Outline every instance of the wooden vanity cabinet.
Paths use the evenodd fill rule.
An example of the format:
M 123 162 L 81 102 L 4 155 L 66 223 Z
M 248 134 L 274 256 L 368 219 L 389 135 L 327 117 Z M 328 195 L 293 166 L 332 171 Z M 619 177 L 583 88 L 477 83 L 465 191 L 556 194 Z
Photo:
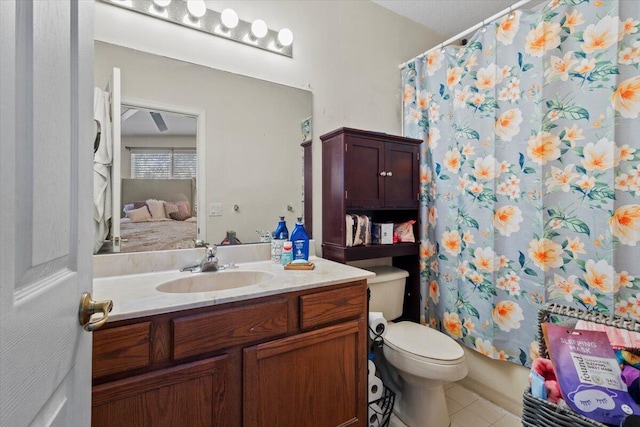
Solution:
M 365 426 L 367 414 L 366 365 L 366 280 L 208 307 L 108 323 L 93 335 L 93 367 L 92 426 L 245 426 Z
M 348 128 L 340 128 L 319 137 L 322 142 L 322 223 L 323 257 L 342 263 L 359 260 L 388 257 L 392 257 L 394 266 L 407 270 L 410 275 L 407 281 L 404 308 L 402 318 L 419 322 L 419 291 L 420 287 L 419 266 L 419 243 L 420 217 L 419 213 L 420 169 L 419 156 L 421 140 L 382 133 Z M 387 222 L 400 223 L 415 219 L 414 229 L 415 243 L 404 242 L 395 244 L 357 246 L 347 247 L 345 214 L 359 214 L 369 216 L 373 222 Z

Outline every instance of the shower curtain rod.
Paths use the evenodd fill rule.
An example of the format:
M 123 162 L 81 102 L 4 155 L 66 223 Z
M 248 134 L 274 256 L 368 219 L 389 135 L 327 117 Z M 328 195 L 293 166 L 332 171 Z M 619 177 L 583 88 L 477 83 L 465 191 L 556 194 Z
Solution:
M 521 0 L 513 5 L 501 11 L 477 24 L 470 28 L 443 42 L 421 54 L 399 65 L 399 69 L 405 68 L 408 63 L 417 59 L 420 59 L 434 50 L 445 46 L 484 26 L 486 22 L 490 22 L 504 15 L 513 11 L 530 2 L 532 0 Z

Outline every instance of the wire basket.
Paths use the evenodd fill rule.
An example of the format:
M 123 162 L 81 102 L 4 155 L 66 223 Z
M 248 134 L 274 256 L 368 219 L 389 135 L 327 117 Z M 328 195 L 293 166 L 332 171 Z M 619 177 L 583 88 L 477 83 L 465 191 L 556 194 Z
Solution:
M 561 407 L 546 400 L 532 396 L 530 387 L 523 392 L 523 405 L 522 424 L 526 427 L 607 427 L 606 425 L 588 418 L 576 413 L 567 407 Z M 549 357 L 542 329 L 542 324 L 550 321 L 552 316 L 558 316 L 587 321 L 640 333 L 640 324 L 635 320 L 629 320 L 616 316 L 608 316 L 598 313 L 591 313 L 580 309 L 557 304 L 547 304 L 538 311 L 539 356 L 549 359 Z
M 383 394 L 379 399 L 369 402 L 368 415 L 368 425 L 376 425 L 375 422 L 377 419 L 379 427 L 385 427 L 389 426 L 391 416 L 395 400 L 395 393 L 385 385 L 383 385 Z

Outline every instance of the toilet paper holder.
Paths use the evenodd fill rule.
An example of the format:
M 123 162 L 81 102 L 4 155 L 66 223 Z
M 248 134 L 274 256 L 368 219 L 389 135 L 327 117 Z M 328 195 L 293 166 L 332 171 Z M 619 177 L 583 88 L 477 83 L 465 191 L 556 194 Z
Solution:
M 382 397 L 368 403 L 368 417 L 367 424 L 368 426 L 383 427 L 388 427 L 389 425 L 392 412 L 395 401 L 395 393 L 385 385 L 383 385 L 383 390 Z

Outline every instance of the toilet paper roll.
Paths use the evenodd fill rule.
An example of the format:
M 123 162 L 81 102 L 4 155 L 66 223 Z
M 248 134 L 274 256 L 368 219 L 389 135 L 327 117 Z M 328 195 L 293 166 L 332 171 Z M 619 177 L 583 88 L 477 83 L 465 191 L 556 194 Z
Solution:
M 379 377 L 375 376 L 370 376 L 368 379 L 368 402 L 372 402 L 377 400 L 381 398 L 383 393 L 383 385 L 382 381 Z
M 368 409 L 368 414 L 367 425 L 370 427 L 379 427 L 382 421 L 382 416 L 383 412 L 379 405 L 374 403 L 370 403 Z
M 382 313 L 383 312 L 369 312 L 369 326 L 370 330 L 369 332 L 371 339 L 375 339 L 378 337 L 384 337 L 386 333 L 387 322 Z
M 369 378 L 375 376 L 376 368 L 375 364 L 372 360 L 368 360 L 368 376 Z

